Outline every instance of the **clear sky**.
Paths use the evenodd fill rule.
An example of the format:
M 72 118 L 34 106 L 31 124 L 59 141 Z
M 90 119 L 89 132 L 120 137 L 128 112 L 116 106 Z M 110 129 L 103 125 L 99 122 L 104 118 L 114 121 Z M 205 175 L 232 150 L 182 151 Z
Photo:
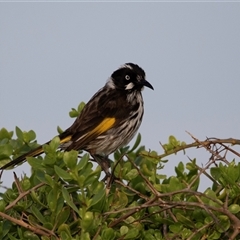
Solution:
M 180 140 L 189 143 L 193 141 L 185 131 L 189 131 L 201 141 L 208 137 L 226 138 L 230 137 L 239 138 L 240 134 L 239 122 L 240 60 L 240 3 L 167 2 L 151 3 L 89 3 L 38 3 L 9 3 L 0 2 L 0 9 L 0 128 L 4 127 L 13 131 L 16 125 L 27 131 L 32 129 L 36 132 L 39 143 L 44 143 L 56 135 L 58 124 L 63 130 L 74 122 L 67 114 L 72 107 L 77 107 L 80 101 L 87 101 L 106 81 L 113 71 L 125 62 L 133 62 L 139 64 L 146 72 L 148 81 L 154 86 L 155 90 L 145 89 L 143 93 L 145 104 L 145 115 L 140 129 L 145 147 L 163 153 L 158 141 L 166 143 L 169 135 L 174 135 Z M 199 165 L 207 163 L 209 155 L 203 150 L 188 151 L 186 156 L 179 154 L 168 162 L 162 172 L 168 175 L 174 173 L 174 167 L 180 161 L 187 161 L 187 157 L 196 158 Z M 16 169 L 16 173 L 29 172 L 28 164 Z M 13 174 L 9 171 L 4 174 L 4 180 Z

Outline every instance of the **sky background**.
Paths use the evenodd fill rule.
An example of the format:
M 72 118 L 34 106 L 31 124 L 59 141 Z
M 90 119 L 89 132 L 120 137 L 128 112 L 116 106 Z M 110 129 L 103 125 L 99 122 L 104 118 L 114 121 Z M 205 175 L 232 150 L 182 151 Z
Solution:
M 170 134 L 178 139 L 189 143 L 193 141 L 186 130 L 202 141 L 207 137 L 228 138 L 228 137 L 239 138 L 240 132 L 239 124 L 240 56 L 240 3 L 167 2 L 155 3 L 49 3 L 6 3 L 0 2 L 0 126 L 12 131 L 17 126 L 26 131 L 32 129 L 36 132 L 38 142 L 43 143 L 57 135 L 57 125 L 66 130 L 74 121 L 67 115 L 72 107 L 77 107 L 81 101 L 87 102 L 96 91 L 104 85 L 108 77 L 122 64 L 128 62 L 135 62 L 144 69 L 148 80 L 154 87 L 155 91 L 144 89 L 145 114 L 140 130 L 142 137 L 142 143 L 148 148 L 163 153 L 158 141 L 166 143 Z M 207 163 L 209 156 L 203 149 L 195 150 L 188 150 L 186 155 L 180 154 L 171 158 L 161 173 L 169 175 L 174 174 L 174 166 L 183 161 L 196 157 L 199 165 Z M 12 171 L 5 171 L 3 178 L 3 185 L 9 185 L 12 177 Z M 19 174 L 30 171 L 26 163 L 14 170 Z

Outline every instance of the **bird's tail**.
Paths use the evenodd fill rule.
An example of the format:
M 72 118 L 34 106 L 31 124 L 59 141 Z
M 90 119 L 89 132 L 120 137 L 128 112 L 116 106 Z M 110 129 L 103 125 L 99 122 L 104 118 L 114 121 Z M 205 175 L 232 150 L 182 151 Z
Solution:
M 40 146 L 22 155 L 6 164 L 0 168 L 0 170 L 3 170 L 16 165 L 20 163 L 25 161 L 27 157 L 35 157 L 43 153 L 43 145 L 40 145 Z
M 35 157 L 43 153 L 43 145 L 51 143 L 50 142 L 50 141 L 24 154 L 13 160 L 1 167 L 0 166 L 0 170 L 4 170 L 10 167 L 12 167 L 21 163 L 25 161 L 27 157 Z M 65 132 L 59 135 L 60 140 L 60 144 L 63 144 L 71 140 L 71 135 L 67 134 Z

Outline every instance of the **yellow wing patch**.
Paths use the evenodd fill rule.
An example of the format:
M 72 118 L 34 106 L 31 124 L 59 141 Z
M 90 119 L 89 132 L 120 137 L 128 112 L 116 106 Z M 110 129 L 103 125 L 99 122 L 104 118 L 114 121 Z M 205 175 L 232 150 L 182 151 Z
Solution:
M 94 138 L 107 131 L 111 128 L 112 128 L 117 119 L 114 118 L 106 118 L 92 130 L 86 133 L 77 139 L 73 141 L 76 141 L 74 142 L 82 141 L 82 145 L 86 144 L 92 137 Z M 61 140 L 60 142 L 64 144 L 72 140 L 72 136 L 70 135 Z
M 70 141 L 72 137 L 71 135 L 68 136 L 60 140 L 60 143 L 65 143 Z
M 91 135 L 96 133 L 97 135 L 101 135 L 100 134 L 105 132 L 111 128 L 114 124 L 116 121 L 116 119 L 114 118 L 105 118 L 100 124 L 91 131 L 90 131 L 88 135 Z

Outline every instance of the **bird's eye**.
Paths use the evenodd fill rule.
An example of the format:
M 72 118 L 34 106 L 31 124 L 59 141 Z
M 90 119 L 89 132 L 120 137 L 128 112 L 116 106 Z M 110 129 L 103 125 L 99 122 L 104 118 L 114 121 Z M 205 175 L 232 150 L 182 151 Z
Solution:
M 130 80 L 130 76 L 129 75 L 125 75 L 125 79 L 128 80 Z

